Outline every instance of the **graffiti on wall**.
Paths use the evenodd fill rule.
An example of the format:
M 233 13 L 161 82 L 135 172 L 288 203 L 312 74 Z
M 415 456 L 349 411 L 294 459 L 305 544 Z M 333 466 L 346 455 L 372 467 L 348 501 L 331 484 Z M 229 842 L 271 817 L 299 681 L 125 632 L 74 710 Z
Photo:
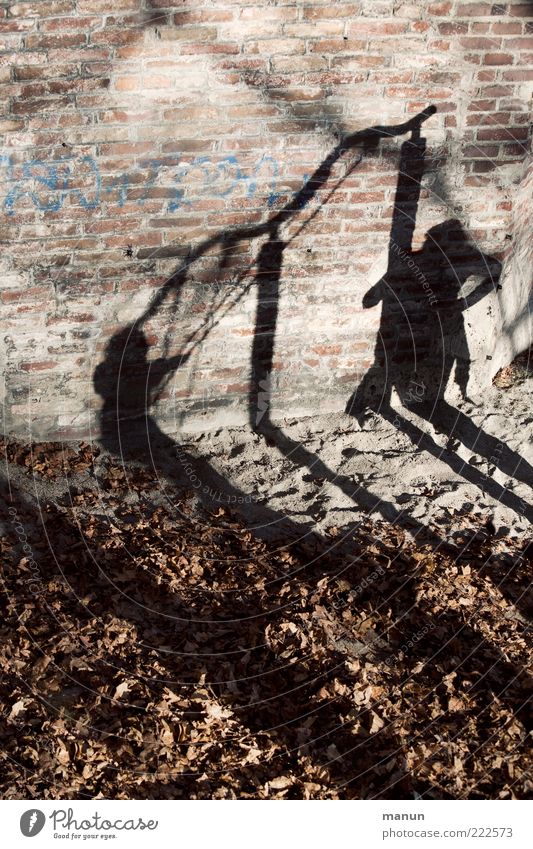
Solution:
M 271 207 L 279 197 L 277 188 L 280 172 L 279 164 L 272 156 L 265 154 L 251 167 L 246 167 L 233 155 L 216 160 L 208 156 L 199 156 L 188 162 L 174 161 L 170 167 L 167 158 L 140 160 L 130 171 L 115 175 L 104 174 L 96 159 L 89 155 L 66 155 L 54 160 L 32 159 L 16 165 L 12 155 L 0 155 L 0 167 L 7 190 L 1 202 L 2 212 L 9 216 L 14 215 L 20 203 L 27 207 L 29 201 L 37 211 L 56 212 L 62 209 L 66 201 L 90 211 L 111 200 L 121 207 L 130 199 L 141 205 L 153 196 L 163 198 L 165 210 L 171 213 L 181 209 L 194 210 L 196 204 L 206 198 L 227 198 L 233 195 L 251 198 L 259 194 Z

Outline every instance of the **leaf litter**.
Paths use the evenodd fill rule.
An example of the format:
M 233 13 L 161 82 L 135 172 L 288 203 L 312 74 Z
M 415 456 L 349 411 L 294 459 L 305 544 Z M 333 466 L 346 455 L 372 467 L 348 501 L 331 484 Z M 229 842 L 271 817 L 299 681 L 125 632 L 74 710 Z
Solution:
M 344 529 L 332 528 L 327 539 L 312 535 L 282 543 L 257 538 L 236 512 L 199 508 L 188 491 L 176 491 L 173 504 L 154 503 L 159 481 L 151 471 L 100 456 L 97 448 L 84 444 L 64 449 L 53 443 L 23 445 L 10 441 L 2 444 L 8 467 L 28 475 L 25 491 L 20 473 L 2 488 L 8 510 L 2 518 L 2 719 L 0 724 L 3 798 L 257 798 L 261 799 L 436 798 L 530 798 L 533 790 L 531 744 L 531 559 L 529 548 L 514 538 L 495 539 L 483 526 L 465 525 L 460 539 L 437 550 L 411 542 L 399 528 L 366 520 L 348 538 Z M 30 498 L 31 478 L 63 483 L 64 497 Z

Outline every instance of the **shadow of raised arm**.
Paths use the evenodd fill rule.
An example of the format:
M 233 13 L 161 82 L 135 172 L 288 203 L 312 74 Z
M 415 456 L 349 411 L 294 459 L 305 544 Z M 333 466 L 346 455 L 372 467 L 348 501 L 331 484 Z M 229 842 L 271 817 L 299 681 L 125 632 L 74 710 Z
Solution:
M 363 298 L 362 304 L 365 309 L 375 307 L 383 298 L 383 282 L 384 281 L 380 280 L 366 292 Z

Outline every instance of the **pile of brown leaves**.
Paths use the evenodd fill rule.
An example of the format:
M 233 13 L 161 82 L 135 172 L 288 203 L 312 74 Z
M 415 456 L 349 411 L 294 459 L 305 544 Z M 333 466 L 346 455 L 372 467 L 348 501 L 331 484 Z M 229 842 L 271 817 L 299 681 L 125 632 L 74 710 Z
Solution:
M 434 550 L 408 542 L 400 529 L 367 524 L 349 533 L 334 528 L 327 540 L 310 535 L 276 545 L 256 538 L 241 520 L 224 509 L 200 513 L 186 492 L 176 492 L 173 505 L 158 506 L 151 497 L 159 484 L 150 471 L 100 457 L 88 444 L 63 450 L 52 444 L 24 446 L 3 444 L 5 457 L 19 469 L 18 489 L 4 485 L 7 508 L 1 540 L 3 572 L 1 759 L 4 798 L 524 798 L 532 794 L 530 640 L 530 559 L 509 540 L 496 540 L 482 529 L 468 529 L 457 543 Z M 65 498 L 32 500 L 20 483 L 21 475 L 65 482 Z

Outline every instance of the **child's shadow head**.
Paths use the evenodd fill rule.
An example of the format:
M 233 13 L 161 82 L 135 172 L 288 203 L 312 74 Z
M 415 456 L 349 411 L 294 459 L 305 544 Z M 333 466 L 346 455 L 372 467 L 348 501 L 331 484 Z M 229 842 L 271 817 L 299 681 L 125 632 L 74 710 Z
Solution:
M 497 280 L 501 269 L 500 263 L 494 258 L 480 250 L 474 243 L 458 219 L 450 219 L 431 228 L 427 231 L 424 243 L 421 250 L 418 254 L 419 260 L 433 270 L 440 269 L 441 276 L 453 287 L 458 288 L 472 275 L 489 275 Z
M 105 359 L 96 368 L 93 377 L 93 381 L 96 392 L 103 397 L 115 396 L 119 382 L 126 380 L 133 374 L 139 375 L 148 368 L 148 355 L 149 345 L 145 333 L 133 323 L 121 329 L 110 338 L 105 349 Z
M 132 362 L 145 362 L 147 359 L 149 344 L 145 333 L 135 324 L 131 324 L 123 328 L 112 336 L 108 343 L 106 350 L 106 356 L 113 359 L 127 362 L 128 364 Z
M 437 259 L 440 257 L 444 260 L 458 257 L 466 251 L 471 251 L 475 249 L 471 242 L 470 238 L 465 231 L 461 223 L 458 219 L 449 219 L 429 229 L 426 233 L 425 240 L 422 249 L 424 253 L 431 254 Z

